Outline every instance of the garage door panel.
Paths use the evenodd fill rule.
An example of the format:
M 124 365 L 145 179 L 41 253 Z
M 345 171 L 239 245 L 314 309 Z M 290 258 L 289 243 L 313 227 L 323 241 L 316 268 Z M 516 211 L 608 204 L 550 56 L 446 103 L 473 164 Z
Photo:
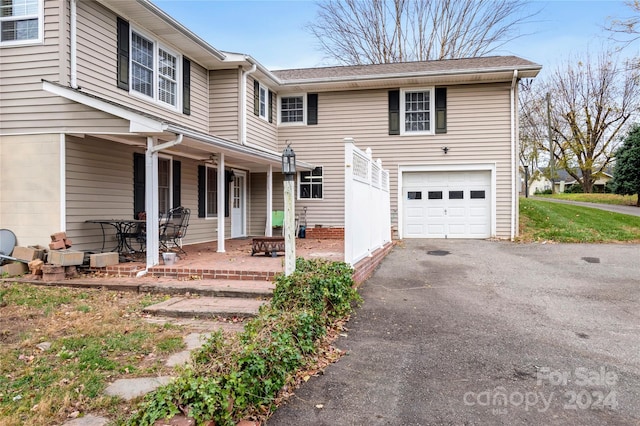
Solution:
M 403 177 L 403 208 L 404 214 L 403 235 L 410 238 L 489 238 L 491 231 L 491 171 L 454 171 L 452 172 L 404 172 Z M 416 210 L 418 204 L 422 207 Z

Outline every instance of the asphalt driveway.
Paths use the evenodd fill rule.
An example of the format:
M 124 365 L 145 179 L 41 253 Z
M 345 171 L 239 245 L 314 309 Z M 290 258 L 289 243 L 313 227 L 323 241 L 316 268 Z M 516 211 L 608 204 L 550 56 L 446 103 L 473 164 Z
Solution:
M 310 379 L 271 419 L 267 425 L 470 425 L 474 424 L 595 425 L 640 425 L 640 245 L 551 245 L 462 240 L 406 240 L 387 257 L 373 277 L 360 288 L 365 301 L 348 324 L 348 335 L 335 343 L 349 354 L 327 369 L 324 375 Z

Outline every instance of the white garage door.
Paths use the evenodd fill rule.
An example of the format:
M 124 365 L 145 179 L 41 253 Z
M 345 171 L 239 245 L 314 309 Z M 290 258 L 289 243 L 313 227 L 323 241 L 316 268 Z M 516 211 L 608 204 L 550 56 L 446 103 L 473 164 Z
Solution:
M 491 234 L 491 176 L 490 171 L 458 171 L 454 172 L 403 172 L 403 237 L 408 238 L 488 238 Z

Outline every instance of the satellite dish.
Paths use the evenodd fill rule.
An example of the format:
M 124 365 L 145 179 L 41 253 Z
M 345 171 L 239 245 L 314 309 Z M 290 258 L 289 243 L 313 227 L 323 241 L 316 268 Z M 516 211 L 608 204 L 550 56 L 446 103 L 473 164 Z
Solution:
M 16 237 L 14 233 L 10 230 L 6 229 L 0 229 L 0 255 L 4 255 L 9 256 L 12 254 L 13 250 L 16 245 Z

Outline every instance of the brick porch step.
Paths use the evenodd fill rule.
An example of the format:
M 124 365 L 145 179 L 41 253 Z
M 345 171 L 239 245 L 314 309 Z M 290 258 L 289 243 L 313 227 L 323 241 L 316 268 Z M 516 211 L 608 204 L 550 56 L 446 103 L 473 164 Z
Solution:
M 143 311 L 149 314 L 169 317 L 186 318 L 226 318 L 237 317 L 244 318 L 256 316 L 260 306 L 268 302 L 263 300 L 229 297 L 173 297 L 173 298 L 157 304 L 146 307 Z
M 261 298 L 267 298 L 271 297 L 274 288 L 274 284 L 268 281 L 246 280 L 233 280 L 211 279 L 209 280 L 198 280 L 159 282 L 155 283 L 144 284 L 140 286 L 139 291 L 144 292 L 178 295 L 190 294 L 211 297 Z

